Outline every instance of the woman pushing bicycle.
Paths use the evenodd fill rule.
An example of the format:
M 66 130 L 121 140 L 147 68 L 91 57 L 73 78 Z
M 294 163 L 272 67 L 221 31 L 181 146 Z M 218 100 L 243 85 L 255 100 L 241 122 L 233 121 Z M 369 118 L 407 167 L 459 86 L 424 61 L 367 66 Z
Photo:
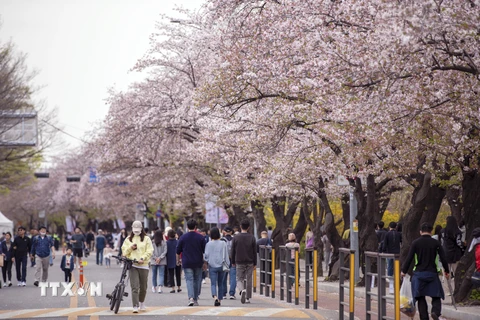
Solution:
M 146 234 L 140 221 L 134 221 L 132 225 L 132 232 L 129 237 L 126 238 L 122 246 L 122 254 L 129 259 L 136 260 L 129 272 L 130 282 L 132 293 L 133 313 L 138 313 L 139 309 L 143 311 L 147 309 L 144 303 L 146 295 L 148 283 L 149 263 L 153 253 L 153 246 L 150 238 Z

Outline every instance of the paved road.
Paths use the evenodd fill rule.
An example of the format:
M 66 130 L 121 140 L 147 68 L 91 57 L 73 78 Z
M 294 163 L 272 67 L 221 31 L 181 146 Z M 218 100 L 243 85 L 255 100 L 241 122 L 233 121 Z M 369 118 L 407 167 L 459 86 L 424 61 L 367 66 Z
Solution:
M 318 310 L 306 309 L 304 299 L 305 291 L 304 282 L 300 290 L 300 302 L 299 306 L 279 300 L 279 285 L 277 281 L 276 299 L 259 295 L 259 287 L 250 304 L 242 305 L 239 300 L 224 300 L 221 307 L 213 307 L 213 300 L 210 296 L 210 286 L 208 278 L 206 284 L 202 284 L 202 293 L 198 307 L 187 307 L 188 302 L 185 284 L 182 279 L 183 292 L 177 293 L 152 293 L 149 285 L 146 301 L 147 311 L 136 314 L 132 313 L 132 305 L 130 296 L 122 302 L 121 308 L 117 316 L 108 308 L 108 300 L 104 296 L 112 291 L 121 274 L 121 268 L 114 261 L 110 269 L 95 264 L 95 256 L 91 256 L 86 259 L 87 265 L 84 269 L 84 277 L 87 282 L 102 283 L 102 296 L 53 296 L 49 288 L 46 296 L 42 297 L 40 288 L 33 286 L 34 276 L 34 268 L 27 267 L 27 287 L 17 287 L 15 280 L 12 286 L 0 290 L 0 319 L 29 319 L 36 317 L 47 319 L 89 319 L 93 320 L 104 319 L 114 316 L 119 319 L 134 319 L 155 317 L 161 319 L 177 320 L 200 319 L 221 319 L 230 318 L 234 320 L 241 317 L 256 319 L 269 318 L 273 320 L 286 319 L 339 319 L 338 307 L 339 303 L 338 288 L 338 283 L 329 283 L 319 282 Z M 57 251 L 57 258 L 49 273 L 49 281 L 63 281 L 63 273 L 59 267 L 59 259 L 63 253 Z M 466 308 L 451 312 L 447 319 L 477 319 L 478 310 L 474 310 L 469 314 L 462 312 Z M 357 320 L 366 319 L 365 310 L 365 299 L 355 296 L 355 314 Z M 387 309 L 389 316 L 393 316 L 393 306 L 388 304 Z M 79 272 L 78 268 L 74 274 L 74 281 L 78 280 Z M 403 315 L 401 319 L 410 319 Z M 131 292 L 129 286 L 126 292 Z M 59 289 L 59 295 L 64 291 Z M 15 270 L 12 275 L 15 279 Z M 375 310 L 376 301 L 373 306 Z
M 307 310 L 302 307 L 254 294 L 250 304 L 241 304 L 239 299 L 235 300 L 224 300 L 221 307 L 214 307 L 210 292 L 210 285 L 208 279 L 206 284 L 202 284 L 202 292 L 198 307 L 187 307 L 188 300 L 185 283 L 182 283 L 183 292 L 177 293 L 151 293 L 151 285 L 149 285 L 146 301 L 147 310 L 138 314 L 132 314 L 132 304 L 130 296 L 123 301 L 119 312 L 116 316 L 108 307 L 108 299 L 105 298 L 105 294 L 110 293 L 121 274 L 121 268 L 113 261 L 112 267 L 108 268 L 95 265 L 95 256 L 91 256 L 86 259 L 88 265 L 84 267 L 84 280 L 88 282 L 101 282 L 103 297 L 91 296 L 61 296 L 63 288 L 59 289 L 58 296 L 53 296 L 50 288 L 46 290 L 47 296 L 41 296 L 41 288 L 33 286 L 35 268 L 27 267 L 27 287 L 18 287 L 15 280 L 13 286 L 0 289 L 0 319 L 29 319 L 35 317 L 50 319 L 90 319 L 94 320 L 107 318 L 114 316 L 119 319 L 147 318 L 152 317 L 171 320 L 200 319 L 250 318 L 255 319 L 268 318 L 273 320 L 282 319 L 338 319 L 338 311 L 326 309 L 314 310 Z M 49 281 L 63 281 L 63 273 L 58 266 L 61 252 L 57 252 L 55 263 L 49 270 Z M 78 280 L 80 270 L 76 269 L 74 273 L 74 281 Z M 15 279 L 15 270 L 12 275 Z M 126 291 L 130 292 L 129 286 Z

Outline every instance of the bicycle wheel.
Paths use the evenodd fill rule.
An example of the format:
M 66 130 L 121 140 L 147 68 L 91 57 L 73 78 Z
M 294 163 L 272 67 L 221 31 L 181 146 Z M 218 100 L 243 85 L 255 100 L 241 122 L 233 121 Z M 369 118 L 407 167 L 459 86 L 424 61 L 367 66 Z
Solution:
M 122 300 L 123 300 L 123 296 L 125 288 L 125 286 L 124 284 L 120 284 L 118 288 L 116 298 L 114 310 L 114 313 L 117 314 Z
M 117 290 L 118 292 L 117 288 L 115 288 L 112 293 L 111 295 L 109 305 L 110 303 L 110 310 L 113 310 L 116 303 Z

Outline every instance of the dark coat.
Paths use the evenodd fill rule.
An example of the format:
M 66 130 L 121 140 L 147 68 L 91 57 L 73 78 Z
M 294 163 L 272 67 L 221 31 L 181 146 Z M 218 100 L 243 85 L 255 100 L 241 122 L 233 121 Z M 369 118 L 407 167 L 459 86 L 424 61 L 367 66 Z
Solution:
M 462 234 L 460 230 L 453 236 L 451 235 L 447 235 L 444 228 L 442 232 L 443 247 L 445 252 L 447 263 L 456 263 L 461 259 L 462 255 Z

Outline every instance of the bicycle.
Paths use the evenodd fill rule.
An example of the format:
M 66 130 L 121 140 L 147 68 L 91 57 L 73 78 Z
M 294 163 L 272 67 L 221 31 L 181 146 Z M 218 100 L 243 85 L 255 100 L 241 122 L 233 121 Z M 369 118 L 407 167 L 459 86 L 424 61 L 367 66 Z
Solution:
M 123 262 L 123 267 L 121 276 L 120 281 L 116 284 L 114 289 L 112 293 L 106 295 L 107 299 L 110 299 L 110 310 L 113 310 L 115 314 L 117 314 L 123 297 L 128 297 L 128 292 L 125 292 L 126 281 L 125 280 L 127 277 L 127 271 L 132 267 L 133 263 L 137 262 L 136 260 L 132 260 L 125 257 L 113 256 L 112 257 L 117 259 L 118 261 Z

